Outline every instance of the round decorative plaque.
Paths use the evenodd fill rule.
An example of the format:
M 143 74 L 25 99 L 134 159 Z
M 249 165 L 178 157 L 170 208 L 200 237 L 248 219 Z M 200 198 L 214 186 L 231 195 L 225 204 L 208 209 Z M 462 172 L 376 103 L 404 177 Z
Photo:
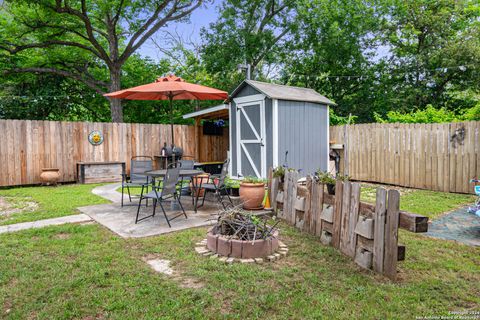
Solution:
M 88 139 L 91 144 L 95 146 L 98 145 L 102 144 L 104 139 L 102 132 L 96 130 L 89 133 Z

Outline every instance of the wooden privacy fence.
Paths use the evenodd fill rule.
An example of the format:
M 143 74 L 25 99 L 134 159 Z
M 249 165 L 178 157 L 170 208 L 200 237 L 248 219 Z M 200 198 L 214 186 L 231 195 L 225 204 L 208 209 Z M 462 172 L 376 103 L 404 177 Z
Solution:
M 360 202 L 360 195 L 361 187 L 359 183 L 337 181 L 335 195 L 331 195 L 325 192 L 324 185 L 316 182 L 308 175 L 306 185 L 299 185 L 297 181 L 299 177 L 298 172 L 287 172 L 284 179 L 284 183 L 279 183 L 278 178 L 272 180 L 271 187 L 271 201 L 279 217 L 307 233 L 319 236 L 322 243 L 333 246 L 352 259 L 363 268 L 370 269 L 395 281 L 397 272 L 397 261 L 405 259 L 405 246 L 398 244 L 398 228 L 402 228 L 412 232 L 426 232 L 428 228 L 428 218 L 399 210 L 399 204 L 400 196 L 397 190 L 386 190 L 382 188 L 377 188 L 376 205 Z
M 0 186 L 35 184 L 40 182 L 39 178 L 42 168 L 60 168 L 61 182 L 76 181 L 76 162 L 85 162 L 121 161 L 126 162 L 128 172 L 131 157 L 137 155 L 155 156 L 160 154 L 163 143 L 171 141 L 170 126 L 159 124 L 64 122 L 45 121 L 11 120 L 0 120 Z M 200 146 L 195 146 L 195 131 L 193 126 L 175 125 L 175 144 L 183 148 L 185 155 L 195 155 L 195 148 L 199 148 L 200 161 L 223 161 L 227 157 L 227 153 L 229 140 L 228 135 L 218 136 L 203 136 L 200 131 Z M 89 143 L 88 138 L 89 133 L 94 130 L 103 132 L 104 142 L 96 147 Z
M 341 165 L 345 173 L 355 180 L 374 182 L 417 188 L 448 192 L 473 193 L 473 186 L 469 180 L 480 175 L 480 121 L 471 122 L 436 124 L 364 124 L 330 127 L 330 142 L 344 145 L 343 158 Z

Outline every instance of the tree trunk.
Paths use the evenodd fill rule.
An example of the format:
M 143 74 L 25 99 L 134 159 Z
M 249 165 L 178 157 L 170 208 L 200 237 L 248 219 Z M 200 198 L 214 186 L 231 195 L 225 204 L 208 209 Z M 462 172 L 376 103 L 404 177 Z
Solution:
M 116 122 L 119 123 L 123 122 L 123 112 L 122 103 L 121 99 L 109 98 L 111 114 L 112 122 Z M 121 88 L 121 72 L 119 67 L 118 69 L 110 70 L 110 77 L 111 83 L 110 88 L 110 92 L 119 91 Z

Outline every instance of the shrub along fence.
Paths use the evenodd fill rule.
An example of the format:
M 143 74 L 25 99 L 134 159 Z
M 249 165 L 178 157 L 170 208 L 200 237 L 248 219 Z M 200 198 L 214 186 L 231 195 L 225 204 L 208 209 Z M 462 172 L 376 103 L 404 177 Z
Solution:
M 473 193 L 473 185 L 468 181 L 472 178 L 480 176 L 480 121 L 436 124 L 363 124 L 330 127 L 330 142 L 344 145 L 341 164 L 342 171 L 354 180 L 374 182 L 431 190 L 448 192 Z
M 15 120 L 0 120 L 0 186 L 26 185 L 40 183 L 40 176 L 42 168 L 48 168 L 52 167 L 60 169 L 60 182 L 76 181 L 76 162 L 98 162 L 121 161 L 126 163 L 128 173 L 131 156 L 142 155 L 152 156 L 159 155 L 164 142 L 171 143 L 170 125 L 154 124 L 113 123 L 67 122 Z M 229 141 L 228 134 L 221 136 L 203 136 L 200 131 L 200 146 L 195 146 L 195 130 L 193 126 L 175 125 L 175 144 L 184 149 L 184 155 L 194 156 L 197 147 L 199 154 L 199 161 L 223 161 L 227 156 L 228 145 Z M 95 146 L 88 141 L 88 134 L 95 130 L 102 131 L 104 139 L 102 144 Z
M 303 231 L 320 237 L 321 242 L 327 245 L 331 245 L 353 259 L 361 267 L 383 274 L 392 280 L 396 280 L 397 270 L 397 260 L 405 260 L 405 245 L 398 245 L 398 229 L 402 228 L 412 232 L 427 232 L 429 218 L 399 210 L 400 195 L 397 190 L 386 190 L 382 188 L 377 188 L 376 205 L 360 202 L 360 195 L 361 187 L 359 183 L 337 181 L 334 196 L 325 192 L 325 186 L 312 180 L 308 175 L 305 186 L 297 183 L 299 176 L 297 172 L 286 172 L 283 183 L 279 182 L 278 178 L 272 179 L 270 187 L 271 202 L 279 217 Z

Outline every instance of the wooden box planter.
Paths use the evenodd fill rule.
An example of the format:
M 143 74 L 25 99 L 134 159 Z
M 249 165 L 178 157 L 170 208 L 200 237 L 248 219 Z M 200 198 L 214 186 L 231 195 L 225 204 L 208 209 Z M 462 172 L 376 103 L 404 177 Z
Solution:
M 125 162 L 77 162 L 77 179 L 78 183 L 85 184 L 94 183 L 117 182 L 122 182 L 122 175 L 125 171 Z

